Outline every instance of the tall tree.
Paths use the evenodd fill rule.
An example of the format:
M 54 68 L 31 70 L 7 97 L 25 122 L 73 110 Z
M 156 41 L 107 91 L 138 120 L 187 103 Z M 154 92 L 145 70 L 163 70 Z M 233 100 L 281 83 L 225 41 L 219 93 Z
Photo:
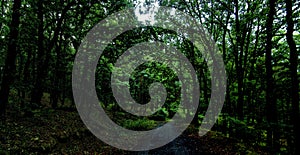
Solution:
M 9 93 L 10 89 L 10 86 L 13 81 L 16 69 L 16 64 L 15 62 L 17 54 L 17 44 L 19 29 L 20 20 L 20 16 L 21 0 L 14 0 L 13 8 L 12 11 L 13 11 L 11 24 L 10 25 L 10 32 L 9 37 L 8 50 L 6 58 L 4 72 L 1 85 L 0 98 L 0 115 L 2 115 L 2 117 L 5 117 L 6 105 L 7 107 Z
M 292 117 L 292 122 L 294 126 L 293 131 L 294 129 L 294 135 L 295 141 L 294 145 L 295 149 L 295 154 L 300 154 L 300 150 L 299 145 L 300 147 L 300 129 L 299 122 L 300 118 L 299 117 L 299 83 L 297 75 L 297 67 L 298 65 L 297 61 L 298 57 L 298 53 L 295 41 L 294 42 L 293 34 L 294 30 L 293 11 L 292 7 L 293 3 L 292 0 L 286 0 L 286 7 L 287 13 L 286 11 L 287 29 L 286 38 L 289 46 L 290 52 L 290 63 L 291 83 L 291 92 L 292 108 L 292 114 L 291 119 Z
M 39 1 L 37 2 L 38 10 L 37 14 L 38 20 L 38 58 L 38 62 L 36 80 L 35 86 L 32 92 L 31 102 L 35 103 L 39 103 L 41 99 L 42 96 L 41 85 L 43 79 L 39 78 L 42 73 L 42 67 L 45 60 L 44 55 L 45 57 L 44 44 L 44 27 L 43 29 L 44 24 L 44 20 L 43 16 L 44 16 L 43 10 L 44 12 L 43 5 L 43 1 Z
M 240 25 L 239 8 L 239 4 L 238 0 L 234 0 L 235 10 L 235 22 L 236 34 L 236 38 L 237 42 L 234 49 L 235 57 L 235 62 L 237 75 L 238 87 L 238 95 L 237 110 L 238 118 L 241 120 L 243 120 L 243 98 L 244 100 L 243 91 L 243 81 L 242 62 L 241 62 L 243 55 L 243 51 L 242 49 L 243 45 L 241 42 L 241 34 Z
M 39 54 L 39 62 L 37 68 L 36 82 L 32 91 L 32 94 L 31 99 L 33 103 L 40 104 L 45 88 L 43 81 L 47 76 L 49 69 L 50 54 L 52 50 L 54 50 L 56 46 L 59 39 L 59 34 L 61 33 L 62 29 L 62 25 L 64 21 L 66 18 L 66 14 L 72 6 L 76 3 L 75 1 L 71 1 L 64 6 L 61 12 L 62 13 L 55 13 L 57 22 L 56 26 L 53 31 L 53 35 L 52 39 L 49 39 L 50 41 L 47 47 L 43 47 L 44 39 L 43 28 L 44 22 L 42 22 L 43 20 L 43 9 L 39 9 L 38 15 L 39 21 L 39 31 L 41 30 L 38 35 L 39 41 L 37 42 L 41 42 L 39 44 L 38 50 Z M 38 8 L 43 8 L 43 4 L 42 2 L 38 2 Z M 64 4 L 63 0 L 61 4 Z
M 277 139 L 277 135 L 275 131 L 275 124 L 277 120 L 276 103 L 274 99 L 274 84 L 275 84 L 273 80 L 272 59 L 272 50 L 273 46 L 272 43 L 272 39 L 274 35 L 273 28 L 274 17 L 276 13 L 275 7 L 276 1 L 277 0 L 269 0 L 268 5 L 269 5 L 269 9 L 266 26 L 266 31 L 267 35 L 266 42 L 266 58 L 265 62 L 266 68 L 266 109 L 265 107 L 266 112 L 266 116 L 269 126 L 267 130 L 267 140 L 268 146 L 272 148 L 276 148 L 274 141 L 276 144 Z

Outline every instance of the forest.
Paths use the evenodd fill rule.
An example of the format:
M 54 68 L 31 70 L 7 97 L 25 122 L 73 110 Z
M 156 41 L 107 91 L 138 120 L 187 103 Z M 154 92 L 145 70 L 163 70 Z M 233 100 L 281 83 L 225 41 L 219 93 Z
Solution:
M 294 0 L 118 0 L 0 0 L 0 149 L 0 154 L 191 154 L 300 154 L 300 116 L 299 112 L 300 46 L 300 1 Z M 72 80 L 76 56 L 85 37 L 94 26 L 113 14 L 132 7 L 140 12 L 146 7 L 164 6 L 179 10 L 192 17 L 199 23 L 215 43 L 218 51 L 223 59 L 226 72 L 226 87 L 222 109 L 211 130 L 201 137 L 197 134 L 203 122 L 213 94 L 211 71 L 208 66 L 210 62 L 189 38 L 174 31 L 154 26 L 136 27 L 118 35 L 107 45 L 97 63 L 95 75 L 95 87 L 99 105 L 116 124 L 130 130 L 141 131 L 151 130 L 171 122 L 173 116 L 178 113 L 184 117 L 190 113 L 187 109 L 180 110 L 181 98 L 186 97 L 180 93 L 184 83 L 169 66 L 160 62 L 150 61 L 137 66 L 129 76 L 128 84 L 118 80 L 120 85 L 128 86 L 131 97 L 138 103 L 145 106 L 151 99 L 150 87 L 156 82 L 163 84 L 166 94 L 166 99 L 161 109 L 149 116 L 136 116 L 123 109 L 115 98 L 111 81 L 118 59 L 126 50 L 140 43 L 159 42 L 174 47 L 184 55 L 195 69 L 200 90 L 194 97 L 199 100 L 199 105 L 195 110 L 195 115 L 185 131 L 173 141 L 157 149 L 142 151 L 129 151 L 110 146 L 96 137 L 85 124 L 79 115 Z M 111 37 L 109 29 L 124 24 L 119 21 L 107 22 L 106 37 Z M 185 19 L 175 18 L 173 25 L 184 22 Z

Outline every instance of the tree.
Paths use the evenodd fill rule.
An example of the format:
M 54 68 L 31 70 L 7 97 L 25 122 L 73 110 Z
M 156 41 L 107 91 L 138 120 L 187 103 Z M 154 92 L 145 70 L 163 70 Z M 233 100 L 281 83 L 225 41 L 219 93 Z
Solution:
M 297 73 L 298 63 L 297 61 L 298 57 L 298 53 L 297 49 L 296 44 L 293 37 L 294 27 L 293 14 L 293 10 L 292 8 L 293 4 L 292 0 L 285 0 L 286 4 L 286 8 L 287 12 L 286 11 L 287 29 L 286 38 L 289 46 L 290 54 L 290 64 L 291 84 L 291 95 L 292 109 L 292 113 L 291 120 L 294 127 L 293 128 L 295 142 L 294 143 L 295 150 L 294 154 L 300 154 L 300 147 L 299 149 L 300 143 L 300 132 L 299 134 L 300 129 L 299 120 L 300 120 L 299 113 L 299 83 Z
M 267 132 L 267 141 L 268 145 L 272 148 L 279 149 L 278 144 L 276 147 L 274 143 L 274 142 L 277 143 L 278 137 L 277 133 L 276 132 L 276 127 L 275 125 L 277 120 L 276 103 L 274 99 L 274 83 L 273 79 L 272 58 L 272 47 L 273 49 L 272 40 L 274 31 L 273 27 L 274 15 L 276 14 L 275 9 L 276 0 L 269 0 L 269 9 L 267 21 L 266 26 L 267 39 L 266 40 L 266 58 L 265 62 L 266 68 L 266 106 L 265 111 L 266 109 L 266 115 L 269 126 Z
M 45 68 L 41 68 L 43 65 L 44 61 L 46 61 L 44 47 L 44 17 L 43 1 L 38 1 L 37 4 L 38 9 L 37 13 L 38 21 L 38 61 L 37 70 L 36 81 L 35 86 L 32 92 L 31 102 L 34 103 L 39 103 L 41 99 L 42 96 L 41 85 L 43 79 L 41 77 L 43 73 L 42 74 L 42 70 Z
M 10 32 L 9 37 L 7 57 L 6 58 L 4 72 L 1 85 L 0 98 L 0 116 L 1 114 L 3 118 L 4 116 L 5 118 L 6 106 L 8 103 L 8 98 L 10 90 L 10 87 L 13 81 L 15 76 L 16 66 L 15 62 L 18 51 L 17 46 L 18 35 L 19 31 L 20 17 L 21 0 L 14 0 L 14 2 L 12 12 L 13 12 L 12 16 L 12 20 L 10 26 Z

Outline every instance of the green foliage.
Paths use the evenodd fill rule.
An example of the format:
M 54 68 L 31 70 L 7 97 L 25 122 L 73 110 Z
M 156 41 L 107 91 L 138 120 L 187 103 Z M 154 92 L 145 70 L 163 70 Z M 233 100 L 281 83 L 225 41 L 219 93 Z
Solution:
M 214 129 L 226 136 L 241 140 L 237 152 L 241 154 L 252 154 L 254 150 L 247 150 L 248 146 L 245 142 L 266 147 L 273 147 L 273 144 L 280 143 L 280 149 L 273 148 L 273 151 L 286 154 L 293 154 L 295 135 L 293 127 L 297 122 L 293 122 L 293 113 L 295 108 L 291 106 L 293 79 L 291 75 L 291 62 L 290 47 L 286 38 L 287 33 L 286 6 L 286 1 L 278 1 L 275 5 L 274 23 L 268 25 L 269 1 L 265 0 L 217 1 L 191 1 L 165 0 L 157 2 L 161 5 L 174 7 L 187 13 L 196 19 L 211 34 L 223 56 L 228 77 L 226 97 L 222 114 L 218 119 Z M 14 0 L 0 1 L 0 84 L 11 82 L 8 106 L 10 111 L 20 111 L 23 116 L 40 117 L 55 111 L 41 112 L 42 108 L 57 104 L 63 108 L 65 102 L 73 106 L 72 97 L 72 70 L 74 59 L 81 41 L 89 30 L 100 21 L 111 14 L 127 7 L 132 7 L 141 2 L 128 0 L 116 1 L 96 1 L 88 0 L 78 1 L 74 0 L 64 1 L 36 1 L 32 0 L 22 1 L 20 23 L 17 27 L 19 31 L 17 41 L 17 55 L 15 60 L 8 59 L 8 48 L 14 36 L 9 36 L 12 31 L 11 25 Z M 157 27 L 138 27 L 123 33 L 115 38 L 106 48 L 99 60 L 96 72 L 96 86 L 97 94 L 102 106 L 118 115 L 130 119 L 120 123 L 127 128 L 139 130 L 149 130 L 157 124 L 152 120 L 167 121 L 177 113 L 183 117 L 188 113 L 187 109 L 180 109 L 181 92 L 182 84 L 173 70 L 169 68 L 167 64 L 158 63 L 149 58 L 149 62 L 143 64 L 136 68 L 130 76 L 129 82 L 117 81 L 117 85 L 125 85 L 129 87 L 132 98 L 139 104 L 145 104 L 150 101 L 149 88 L 153 82 L 161 82 L 167 90 L 167 98 L 164 106 L 148 119 L 134 118 L 128 115 L 120 108 L 115 100 L 111 90 L 111 72 L 119 68 L 114 67 L 117 60 L 125 51 L 139 43 L 159 41 L 174 47 L 184 54 L 190 61 L 195 69 L 200 83 L 200 105 L 198 111 L 198 122 L 202 121 L 210 99 L 211 91 L 211 77 L 207 66 L 211 64 L 202 54 L 204 48 L 198 49 L 189 41 L 187 36 Z M 298 80 L 300 75 L 299 68 L 300 27 L 299 20 L 300 11 L 299 7 L 299 1 L 294 1 L 293 9 L 294 31 L 292 35 L 295 42 L 298 56 Z M 266 108 L 270 102 L 266 99 L 268 84 L 272 81 L 274 105 L 274 110 Z M 6 81 L 2 79 L 6 65 L 6 61 L 15 63 L 15 69 L 10 68 L 9 73 L 14 73 L 13 78 Z M 266 58 L 267 35 L 270 31 L 273 36 L 271 40 L 271 59 Z M 272 80 L 266 79 L 266 64 L 271 61 Z M 108 29 L 122 24 L 121 22 L 113 21 L 107 24 Z M 29 139 L 36 144 L 42 140 L 40 136 L 33 136 Z M 171 61 L 168 63 L 180 68 L 180 63 Z M 42 150 L 50 149 L 48 144 L 42 144 Z M 271 123 L 267 118 L 276 118 L 272 116 L 277 116 L 275 121 Z M 36 96 L 40 96 L 40 101 L 32 101 Z M 7 154 L 0 146 L 0 154 Z M 268 137 L 272 139 L 272 145 L 267 141 Z M 64 132 L 59 137 L 64 140 Z M 145 2 L 150 5 L 152 1 Z M 132 65 L 129 61 L 128 66 Z
M 124 127 L 128 129 L 135 130 L 150 130 L 156 127 L 157 125 L 155 121 L 154 120 L 142 119 L 138 119 L 136 120 L 125 120 L 123 124 L 121 125 Z

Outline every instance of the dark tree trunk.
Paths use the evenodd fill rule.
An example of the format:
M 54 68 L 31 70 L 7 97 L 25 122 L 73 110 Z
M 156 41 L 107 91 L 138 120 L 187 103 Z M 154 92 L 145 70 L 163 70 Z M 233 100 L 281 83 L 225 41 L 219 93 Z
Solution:
M 12 11 L 13 11 L 11 24 L 10 27 L 9 42 L 8 47 L 8 51 L 5 63 L 4 73 L 2 79 L 0 95 L 0 113 L 3 117 L 1 118 L 5 117 L 6 105 L 7 107 L 9 93 L 10 89 L 10 85 L 11 85 L 13 81 L 15 76 L 16 66 L 15 62 L 17 54 L 17 44 L 19 29 L 20 20 L 20 16 L 21 0 L 14 0 L 13 8 Z
M 240 50 L 240 46 L 242 50 L 242 48 L 243 44 L 239 42 L 241 41 L 240 30 L 239 12 L 239 7 L 238 0 L 234 0 L 235 8 L 235 13 L 236 31 L 236 38 L 237 42 L 235 46 L 235 60 L 237 76 L 238 86 L 238 93 L 237 110 L 238 119 L 243 120 L 243 99 L 243 78 L 241 57 L 243 56 L 242 52 L 244 51 Z
M 292 110 L 292 114 L 291 118 L 293 126 L 295 142 L 294 145 L 295 149 L 295 153 L 293 154 L 300 154 L 300 147 L 299 149 L 300 143 L 300 130 L 299 119 L 300 121 L 299 114 L 299 82 L 297 76 L 297 70 L 298 62 L 297 64 L 298 53 L 297 49 L 296 44 L 293 38 L 294 24 L 293 18 L 292 16 L 293 12 L 292 7 L 292 0 L 286 0 L 286 7 L 287 11 L 286 18 L 288 26 L 287 27 L 287 31 L 286 36 L 290 51 L 290 62 L 291 84 L 291 90 Z
M 58 107 L 58 103 L 61 92 L 61 78 L 63 78 L 63 75 L 62 68 L 63 70 L 62 61 L 65 61 L 61 58 L 63 57 L 62 53 L 63 51 L 61 47 L 62 47 L 63 37 L 62 33 L 60 33 L 59 42 L 55 49 L 56 53 L 56 61 L 54 74 L 53 85 L 52 87 L 53 89 L 51 93 L 52 102 L 52 106 L 54 109 Z
M 56 25 L 57 25 L 56 29 L 54 31 L 53 37 L 50 42 L 46 49 L 43 48 L 43 40 L 41 40 L 41 45 L 39 43 L 39 46 L 41 46 L 41 52 L 40 49 L 39 50 L 41 53 L 40 57 L 44 59 L 38 59 L 42 61 L 40 61 L 40 65 L 38 65 L 38 69 L 37 74 L 38 72 L 36 79 L 37 80 L 32 92 L 32 102 L 39 104 L 41 101 L 41 100 L 44 90 L 42 86 L 42 80 L 44 80 L 47 76 L 48 67 L 49 63 L 50 55 L 51 50 L 53 50 L 57 42 L 59 37 L 59 33 L 62 31 L 62 27 L 63 21 L 65 18 L 67 12 L 70 8 L 72 5 L 76 3 L 76 1 L 71 1 L 73 2 L 68 3 L 66 7 L 62 10 L 60 18 L 59 16 L 57 16 L 57 20 L 58 20 Z M 39 11 L 40 11 L 38 14 L 41 23 L 43 13 L 40 8 Z M 43 7 L 42 1 L 39 1 L 39 7 Z M 41 32 L 39 35 L 41 38 L 45 38 L 44 37 Z M 39 29 L 43 27 L 43 24 L 42 26 L 40 25 Z M 46 53 L 42 52 L 43 50 L 47 51 Z
M 41 67 L 42 67 L 45 59 L 44 57 L 45 55 L 43 42 L 44 38 L 44 36 L 43 31 L 44 33 L 43 27 L 44 23 L 43 16 L 43 1 L 38 1 L 38 18 L 39 22 L 38 27 L 38 52 L 37 69 L 37 73 L 35 81 L 34 89 L 32 91 L 31 98 L 31 102 L 39 105 L 43 94 L 42 90 L 42 80 L 44 80 L 40 78 L 40 76 L 42 73 L 43 72 Z
M 266 42 L 266 62 L 265 60 L 266 68 L 266 108 L 265 106 L 266 113 L 266 117 L 268 122 L 267 137 L 267 143 L 270 148 L 273 152 L 280 148 L 279 147 L 277 143 L 278 139 L 277 140 L 278 136 L 276 132 L 277 116 L 277 112 L 276 103 L 274 97 L 274 83 L 273 79 L 272 60 L 272 54 L 271 56 L 273 46 L 272 43 L 273 34 L 274 34 L 273 30 L 273 26 L 274 16 L 276 12 L 275 7 L 276 0 L 269 0 L 269 9 L 267 21 L 266 26 L 267 35 Z

